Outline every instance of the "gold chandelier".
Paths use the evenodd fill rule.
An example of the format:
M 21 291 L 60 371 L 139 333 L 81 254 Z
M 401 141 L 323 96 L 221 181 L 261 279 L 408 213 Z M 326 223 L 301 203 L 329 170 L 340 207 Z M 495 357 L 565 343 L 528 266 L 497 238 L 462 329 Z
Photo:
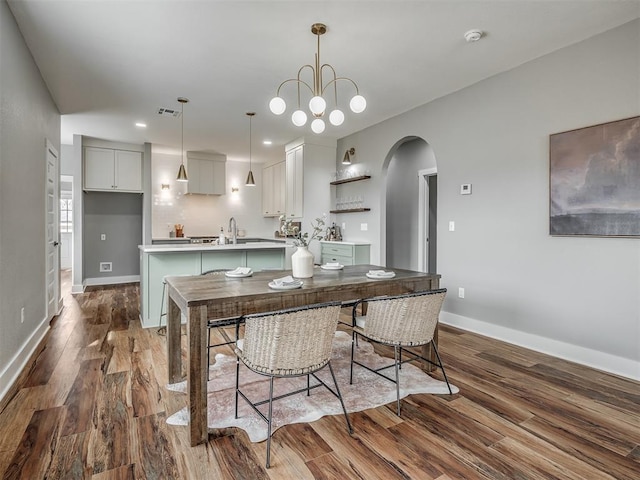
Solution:
M 321 134 L 325 129 L 325 123 L 323 119 L 327 109 L 327 102 L 324 97 L 328 88 L 330 94 L 333 89 L 333 108 L 329 114 L 329 122 L 336 127 L 344 122 L 344 114 L 338 106 L 337 81 L 348 81 L 355 87 L 355 93 L 350 102 L 350 109 L 355 113 L 360 113 L 366 109 L 366 100 L 359 92 L 357 84 L 349 78 L 337 76 L 334 67 L 329 64 L 320 64 L 320 36 L 327 32 L 326 24 L 316 23 L 311 26 L 311 32 L 317 36 L 317 49 L 314 65 L 307 64 L 302 66 L 298 71 L 297 77 L 283 81 L 278 88 L 276 95 L 269 103 L 270 111 L 276 115 L 282 115 L 286 109 L 286 103 L 280 95 L 281 87 L 290 82 L 295 82 L 297 86 L 297 108 L 293 113 L 291 117 L 293 124 L 300 127 L 305 125 L 307 121 L 307 114 L 300 108 L 301 94 L 301 86 L 307 87 L 311 93 L 312 97 L 309 102 L 309 109 L 314 119 L 311 123 L 311 128 L 314 133 Z M 312 85 L 301 79 L 301 73 L 307 69 L 312 72 Z M 331 79 L 323 84 L 323 72 L 327 68 L 331 73 Z

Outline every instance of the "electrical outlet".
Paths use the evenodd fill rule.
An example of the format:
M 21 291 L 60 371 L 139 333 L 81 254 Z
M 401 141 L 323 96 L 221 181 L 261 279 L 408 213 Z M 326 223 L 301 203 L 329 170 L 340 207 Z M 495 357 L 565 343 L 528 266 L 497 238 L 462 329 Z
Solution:
M 112 262 L 100 262 L 100 272 L 112 272 Z
M 360 225 L 361 231 L 367 231 L 368 229 L 368 224 L 366 223 L 361 223 Z
M 100 239 L 103 241 L 107 240 L 106 239 L 106 233 L 105 235 L 104 233 L 100 235 Z
M 451 232 L 455 231 L 455 223 L 454 221 L 450 221 L 449 224 L 449 231 L 451 231 Z
M 465 289 L 463 287 L 459 287 L 458 290 L 458 297 L 462 299 L 466 298 L 465 297 Z
M 343 231 L 346 230 L 346 222 L 342 222 L 342 229 Z
M 21 310 L 21 323 L 24 323 L 25 317 L 25 307 L 22 307 Z

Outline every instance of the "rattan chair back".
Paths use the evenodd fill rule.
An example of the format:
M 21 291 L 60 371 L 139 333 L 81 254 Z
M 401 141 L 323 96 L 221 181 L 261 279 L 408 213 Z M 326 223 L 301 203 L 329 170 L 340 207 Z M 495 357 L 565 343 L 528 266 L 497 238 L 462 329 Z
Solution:
M 388 345 L 413 346 L 428 344 L 433 338 L 439 315 L 446 292 L 446 288 L 424 292 L 418 292 L 396 296 L 376 298 L 367 300 L 367 313 L 365 318 L 364 335 L 374 340 Z
M 297 376 L 314 372 L 325 366 L 331 358 L 332 341 L 337 325 L 340 312 L 340 302 L 324 303 L 263 314 L 246 316 L 242 349 L 236 352 L 247 366 L 254 371 L 276 376 Z

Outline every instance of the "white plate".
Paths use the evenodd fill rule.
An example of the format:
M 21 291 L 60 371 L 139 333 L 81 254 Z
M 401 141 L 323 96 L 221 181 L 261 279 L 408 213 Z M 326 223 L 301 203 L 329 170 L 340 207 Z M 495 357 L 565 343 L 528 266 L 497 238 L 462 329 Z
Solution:
M 282 284 L 278 285 L 273 282 L 269 282 L 268 284 L 269 288 L 276 290 L 287 290 L 296 289 L 302 287 L 303 283 L 301 280 L 300 282 L 293 284 Z
M 227 277 L 234 278 L 243 278 L 252 276 L 253 272 L 251 271 L 245 274 L 241 273 L 235 273 L 232 271 L 227 271 L 229 272 L 225 272 L 225 274 Z
M 321 268 L 325 270 L 340 270 L 344 268 L 344 265 L 340 265 L 321 265 Z
M 368 273 L 367 272 L 366 277 L 372 279 L 387 279 L 395 277 L 395 272 L 388 272 L 383 275 L 377 274 L 379 275 L 375 275 Z

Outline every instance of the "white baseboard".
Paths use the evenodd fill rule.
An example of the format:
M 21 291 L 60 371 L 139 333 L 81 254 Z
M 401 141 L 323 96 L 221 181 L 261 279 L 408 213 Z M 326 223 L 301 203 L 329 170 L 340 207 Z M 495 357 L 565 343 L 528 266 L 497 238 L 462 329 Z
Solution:
M 84 285 L 80 284 L 72 284 L 71 291 L 72 294 L 75 294 L 84 293 L 85 288 Z
M 9 362 L 7 366 L 0 373 L 0 401 L 4 398 L 26 365 L 29 359 L 49 329 L 50 328 L 49 321 L 45 318 L 33 332 L 29 338 L 24 343 Z
M 539 352 L 628 378 L 640 381 L 640 362 L 556 340 L 516 330 L 448 312 L 442 311 L 439 318 L 441 323 L 520 346 Z
M 88 278 L 84 280 L 84 286 L 107 285 L 140 282 L 140 275 L 132 275 L 130 276 L 122 276 L 106 277 Z

